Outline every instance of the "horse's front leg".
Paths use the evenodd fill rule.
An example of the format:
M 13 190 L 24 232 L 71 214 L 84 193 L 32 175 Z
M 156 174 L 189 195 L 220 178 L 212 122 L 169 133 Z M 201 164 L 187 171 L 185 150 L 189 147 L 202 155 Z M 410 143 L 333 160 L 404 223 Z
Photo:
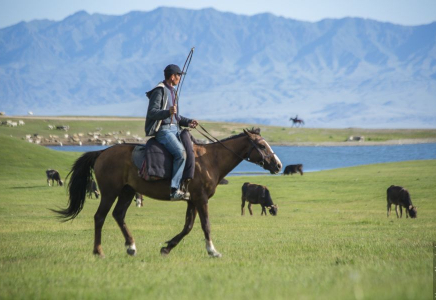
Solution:
M 203 231 L 205 236 L 206 244 L 206 249 L 208 253 L 211 257 L 221 257 L 222 255 L 216 250 L 210 237 L 210 225 L 208 213 L 208 204 L 203 202 L 204 203 L 199 203 L 196 205 L 198 213 L 200 218 Z
M 118 201 L 114 209 L 112 214 L 117 223 L 118 224 L 125 239 L 125 246 L 128 254 L 134 256 L 136 255 L 137 251 L 134 239 L 127 226 L 125 222 L 125 217 L 128 209 L 132 202 L 132 198 L 133 198 L 135 194 L 135 190 L 134 190 L 129 186 L 125 186 L 118 197 Z
M 162 247 L 160 251 L 162 255 L 168 255 L 170 252 L 183 238 L 185 236 L 191 231 L 194 223 L 197 212 L 195 205 L 190 201 L 188 201 L 187 204 L 187 208 L 185 221 L 185 225 L 182 231 L 172 239 L 171 240 L 167 242 L 167 246 L 166 247 Z

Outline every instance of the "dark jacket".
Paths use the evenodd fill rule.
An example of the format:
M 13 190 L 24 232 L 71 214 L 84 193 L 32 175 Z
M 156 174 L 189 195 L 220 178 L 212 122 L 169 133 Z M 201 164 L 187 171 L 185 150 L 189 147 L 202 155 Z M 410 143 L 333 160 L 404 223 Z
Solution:
M 167 104 L 168 100 L 168 91 L 163 82 L 161 82 L 154 88 L 148 92 L 146 94 L 149 99 L 149 104 L 146 117 L 145 128 L 146 136 L 155 136 L 157 132 L 160 128 L 162 121 L 170 116 L 169 110 L 164 110 Z M 186 118 L 179 115 L 180 119 L 179 124 L 181 126 L 188 127 L 190 122 L 193 120 Z

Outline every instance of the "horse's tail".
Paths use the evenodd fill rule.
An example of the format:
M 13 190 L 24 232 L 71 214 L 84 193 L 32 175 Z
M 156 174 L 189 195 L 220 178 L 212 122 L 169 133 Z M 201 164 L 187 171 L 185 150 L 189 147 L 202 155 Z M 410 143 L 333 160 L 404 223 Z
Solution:
M 86 197 L 87 192 L 89 188 L 89 183 L 92 179 L 92 171 L 96 160 L 99 156 L 104 150 L 100 151 L 88 152 L 84 154 L 79 158 L 75 162 L 71 170 L 67 176 L 65 180 L 71 175 L 71 177 L 68 183 L 69 196 L 68 205 L 67 209 L 57 210 L 51 210 L 54 212 L 59 213 L 64 222 L 74 219 L 80 212 L 83 208 Z

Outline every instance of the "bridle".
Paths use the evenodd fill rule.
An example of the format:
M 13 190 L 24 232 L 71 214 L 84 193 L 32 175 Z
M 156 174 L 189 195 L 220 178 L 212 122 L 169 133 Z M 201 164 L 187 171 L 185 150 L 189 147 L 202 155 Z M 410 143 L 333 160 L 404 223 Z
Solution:
M 263 152 L 256 143 L 261 141 L 265 139 L 262 137 L 254 141 L 247 135 L 248 138 L 252 146 L 251 147 L 247 154 L 243 156 L 241 156 L 230 149 L 219 140 L 207 131 L 202 125 L 198 124 L 198 125 L 205 133 L 202 132 L 196 128 L 195 129 L 202 135 L 212 142 L 217 142 L 221 145 L 226 149 L 231 152 L 239 158 L 248 162 L 253 163 L 262 167 L 264 167 L 266 160 L 267 159 L 276 154 L 273 151 L 271 154 L 265 155 Z M 260 155 L 262 159 L 261 161 L 257 162 L 255 162 L 251 160 L 250 159 L 251 154 L 254 149 L 256 149 Z
M 245 160 L 252 163 L 256 164 L 262 167 L 263 167 L 266 161 L 266 160 L 275 155 L 274 151 L 267 155 L 264 155 L 263 151 L 261 150 L 257 144 L 258 143 L 263 140 L 266 140 L 262 137 L 258 139 L 257 138 L 254 142 L 250 137 L 249 140 L 252 145 L 245 158 L 243 159 Z M 253 149 L 256 149 L 261 156 L 262 158 L 263 159 L 259 162 L 254 162 L 250 160 L 250 156 Z

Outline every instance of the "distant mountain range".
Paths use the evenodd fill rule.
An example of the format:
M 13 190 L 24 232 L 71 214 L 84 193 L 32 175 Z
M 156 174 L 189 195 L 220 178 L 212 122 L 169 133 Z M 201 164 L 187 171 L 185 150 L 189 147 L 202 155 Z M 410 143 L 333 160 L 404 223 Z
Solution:
M 148 103 L 145 93 L 163 79 L 163 68 L 172 62 L 182 67 L 191 47 L 195 46 L 195 53 L 181 93 L 180 108 L 182 115 L 200 120 L 234 121 L 284 126 L 290 126 L 289 118 L 298 115 L 310 127 L 431 128 L 436 128 L 436 22 L 420 26 L 403 26 L 357 18 L 327 19 L 315 23 L 298 21 L 268 14 L 248 16 L 220 12 L 213 9 L 191 10 L 175 8 L 159 8 L 149 12 L 136 11 L 120 16 L 91 14 L 81 11 L 58 22 L 42 20 L 20 23 L 0 30 L 0 110 L 10 115 L 27 114 L 28 110 L 39 115 L 94 115 L 145 116 Z

